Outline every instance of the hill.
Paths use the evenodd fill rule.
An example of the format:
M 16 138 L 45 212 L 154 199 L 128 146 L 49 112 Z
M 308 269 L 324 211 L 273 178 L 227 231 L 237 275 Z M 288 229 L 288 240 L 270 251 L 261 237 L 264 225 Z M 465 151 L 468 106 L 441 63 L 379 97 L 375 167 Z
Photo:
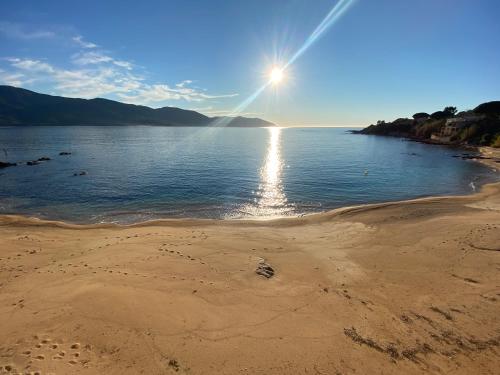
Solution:
M 446 107 L 442 110 L 430 114 L 423 112 L 416 113 L 410 118 L 400 118 L 391 122 L 381 121 L 353 133 L 402 137 L 433 143 L 500 147 L 500 100 L 481 104 L 474 109 L 457 113 L 456 107 Z
M 166 107 L 155 109 L 145 106 L 121 103 L 116 101 L 101 98 L 89 99 L 68 98 L 37 93 L 29 90 L 8 86 L 0 86 L 0 126 L 56 125 L 60 126 L 83 125 L 113 126 L 118 125 L 146 125 L 169 126 L 212 126 L 252 127 L 274 126 L 274 124 L 258 118 L 232 117 L 209 117 L 195 111 L 182 109 L 174 107 Z

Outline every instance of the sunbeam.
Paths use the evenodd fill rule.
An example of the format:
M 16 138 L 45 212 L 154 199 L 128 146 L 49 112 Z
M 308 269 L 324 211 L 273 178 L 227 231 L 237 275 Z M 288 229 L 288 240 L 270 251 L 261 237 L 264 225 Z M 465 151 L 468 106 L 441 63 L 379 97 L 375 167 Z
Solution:
M 355 0 L 339 0 L 322 21 L 309 36 L 303 44 L 292 56 L 286 63 L 279 67 L 274 67 L 271 73 L 268 77 L 268 81 L 231 111 L 231 113 L 224 117 L 213 121 L 211 126 L 226 126 L 231 122 L 231 118 L 237 116 L 253 102 L 257 99 L 260 95 L 268 86 L 278 84 L 284 76 L 286 70 L 316 42 L 322 34 L 332 26 L 349 8 L 353 4 Z
M 356 0 L 340 0 L 331 10 L 328 14 L 323 20 L 316 28 L 307 39 L 304 43 L 284 66 L 283 69 L 287 68 L 295 62 L 318 38 L 342 16 L 354 2 Z
M 223 117 L 217 119 L 211 122 L 210 126 L 220 127 L 221 126 L 227 126 L 231 122 L 232 118 L 237 116 L 261 94 L 271 83 L 271 81 L 268 81 L 258 89 L 254 93 L 248 97 L 236 107 L 227 115 Z

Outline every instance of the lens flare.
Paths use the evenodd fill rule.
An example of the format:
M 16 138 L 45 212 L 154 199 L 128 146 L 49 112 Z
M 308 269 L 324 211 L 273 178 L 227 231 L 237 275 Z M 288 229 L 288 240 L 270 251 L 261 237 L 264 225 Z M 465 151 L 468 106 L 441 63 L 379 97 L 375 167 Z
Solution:
M 242 102 L 226 117 L 214 121 L 213 126 L 226 126 L 231 121 L 230 117 L 236 116 L 252 103 L 268 86 L 280 83 L 285 77 L 286 70 L 318 40 L 321 35 L 335 23 L 349 8 L 356 0 L 339 0 L 322 21 L 309 36 L 303 44 L 292 56 L 285 64 L 280 67 L 275 67 L 271 70 L 268 81 L 265 83 L 246 99 Z
M 331 10 L 323 20 L 316 28 L 306 40 L 303 45 L 299 48 L 289 61 L 284 66 L 285 69 L 296 61 L 313 43 L 317 41 L 319 37 L 339 19 L 348 9 L 354 2 L 354 0 L 340 0 Z

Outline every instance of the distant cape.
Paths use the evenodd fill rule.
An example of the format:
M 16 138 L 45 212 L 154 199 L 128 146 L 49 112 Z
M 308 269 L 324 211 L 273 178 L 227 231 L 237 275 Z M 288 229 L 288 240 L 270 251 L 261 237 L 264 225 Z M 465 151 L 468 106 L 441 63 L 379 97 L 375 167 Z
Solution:
M 182 109 L 174 107 L 165 107 L 154 109 L 146 106 L 127 104 L 102 98 L 90 99 L 71 98 L 42 94 L 16 87 L 0 85 L 0 126 L 41 126 L 45 125 L 60 126 L 92 125 L 97 126 L 144 125 L 169 126 L 218 126 L 241 127 L 262 127 L 275 126 L 275 124 L 259 118 L 235 117 L 209 117 L 195 111 Z

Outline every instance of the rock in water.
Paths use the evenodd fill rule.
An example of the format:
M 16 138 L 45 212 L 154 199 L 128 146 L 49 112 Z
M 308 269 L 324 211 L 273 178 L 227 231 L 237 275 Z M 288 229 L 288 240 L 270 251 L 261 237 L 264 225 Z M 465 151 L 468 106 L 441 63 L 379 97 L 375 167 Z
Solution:
M 64 155 L 71 155 L 71 152 L 67 152 L 63 151 L 64 152 L 60 152 L 59 155 L 63 156 Z
M 39 161 L 49 161 L 52 159 L 48 157 L 42 157 L 37 160 Z
M 270 277 L 274 276 L 274 269 L 268 264 L 264 261 L 261 261 L 258 266 L 255 272 L 259 275 L 263 276 L 267 278 L 272 278 Z
M 4 162 L 0 161 L 0 169 L 2 168 L 6 168 L 11 166 L 15 166 L 18 164 L 14 163 Z
M 31 166 L 37 165 L 41 163 L 37 160 L 32 160 L 34 161 L 28 161 L 26 164 L 26 165 Z

